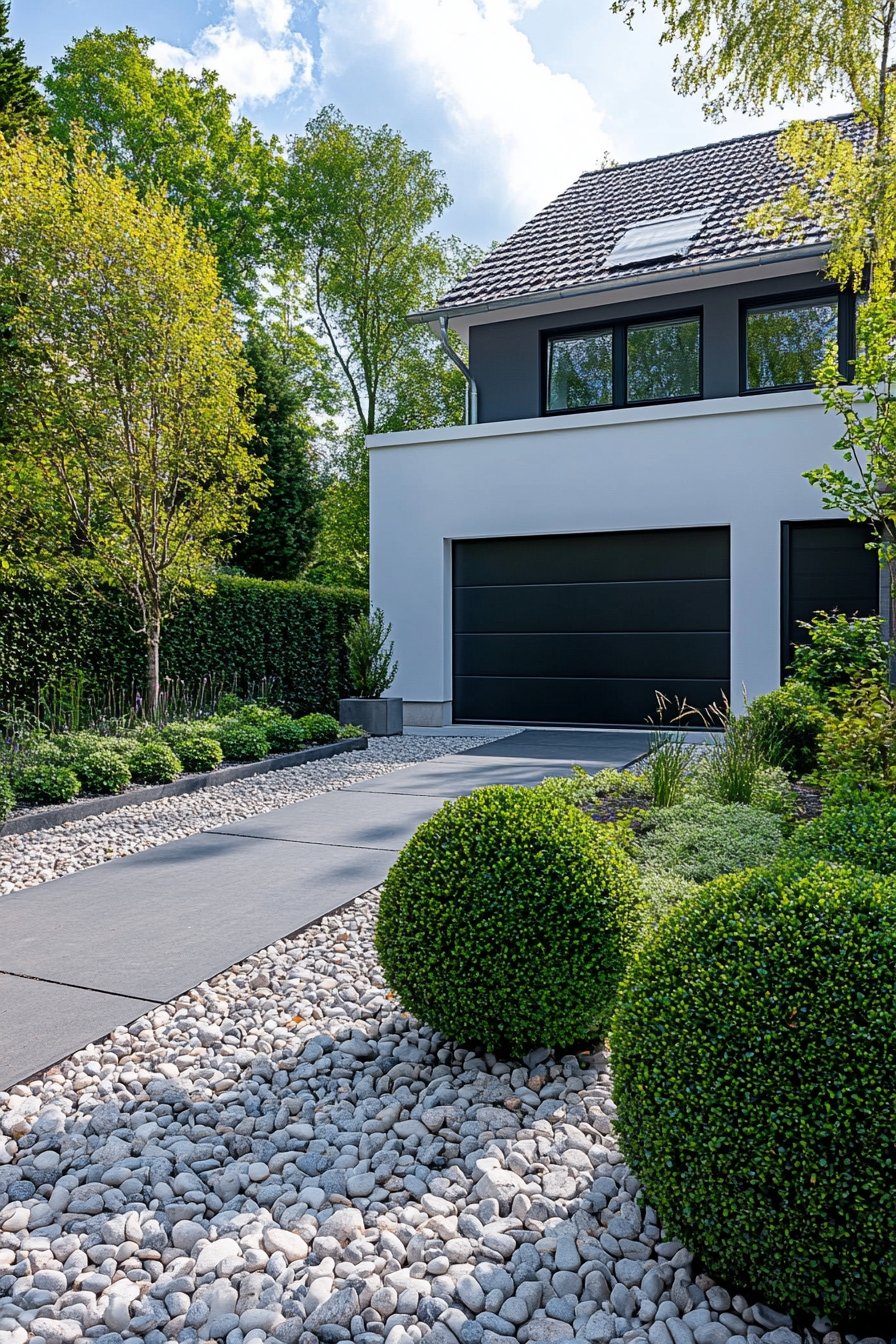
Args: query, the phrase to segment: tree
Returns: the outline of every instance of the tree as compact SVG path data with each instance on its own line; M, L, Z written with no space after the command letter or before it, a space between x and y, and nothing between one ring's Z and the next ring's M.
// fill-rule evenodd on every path
M69 153L50 139L36 142L22 136L10 145L0 141L0 303L10 322L17 396L8 411L10 441L0 466L7 488L40 490L40 532L30 542L45 564L127 589L135 600L147 645L147 706L158 701L160 640L163 619L176 598L228 550L226 538L241 530L263 489L261 464L247 449L253 405L251 378L209 247L192 239L186 221L159 191L147 190L142 201L133 185L75 136Z
M62 142L70 145L77 124L85 129L90 146L136 183L142 193L164 190L170 201L188 211L192 222L203 229L217 257L224 291L236 305L250 310L256 302L258 269L270 259L271 228L279 182L284 166L276 139L266 141L246 117L233 118L232 97L209 70L194 78L181 71L157 67L150 54L152 40L129 27L111 34L95 29L66 48L45 81L49 99L51 132Z
M269 492L251 518L246 533L236 542L232 561L250 576L267 579L295 579L300 575L310 559L322 521L320 500L322 489L309 446L313 428L305 408L306 402L294 379L292 370L269 329L256 325L246 341L245 355L254 372L254 389L257 400L254 415L255 434L249 449L264 462L264 473L270 484Z
M364 433L376 431L380 404L411 341L406 317L420 301L431 275L443 258L439 239L427 230L452 200L442 177L427 152L411 150L400 136L385 126L377 130L349 125L335 108L325 108L291 144L280 230L285 247L305 257L314 311L339 367L354 414Z
M10 140L20 129L35 130L47 110L37 86L40 73L39 68L26 65L25 48L23 40L13 40L9 35L10 0L0 0L0 134Z

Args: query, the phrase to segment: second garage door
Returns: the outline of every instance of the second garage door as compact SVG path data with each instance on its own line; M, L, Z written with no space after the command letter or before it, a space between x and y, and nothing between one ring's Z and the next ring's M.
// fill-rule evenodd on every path
M454 648L454 721L592 725L642 724L656 708L656 691L702 708L730 692L730 545L727 527L457 541L453 548Z

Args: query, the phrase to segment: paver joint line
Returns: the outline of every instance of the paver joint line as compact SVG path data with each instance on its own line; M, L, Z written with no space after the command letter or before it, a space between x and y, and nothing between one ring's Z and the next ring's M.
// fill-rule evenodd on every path
M390 846L356 845L333 841L318 841L310 840L304 837L293 839L289 837L264 835L231 831L217 831L213 834L220 834L228 838L235 838L301 845L313 845L332 848L395 853L396 849Z
M0 965L0 975L6 975L14 978L79 990L88 993L97 994L118 999L129 999L142 1004L151 1001L161 1006L167 1000L155 999L148 995L133 995L119 990L108 990L93 986L28 974L7 969Z

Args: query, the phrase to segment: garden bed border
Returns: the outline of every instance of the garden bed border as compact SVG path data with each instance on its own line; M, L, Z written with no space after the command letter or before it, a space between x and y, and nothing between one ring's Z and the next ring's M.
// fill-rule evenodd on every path
M367 749L369 739L365 736L346 739L296 752L286 753L252 762L227 765L208 772L183 775L167 784L132 787L121 793L86 798L55 806L48 806L12 815L0 827L0 838L58 826L73 821L118 810L123 807L180 795L333 756L347 752Z

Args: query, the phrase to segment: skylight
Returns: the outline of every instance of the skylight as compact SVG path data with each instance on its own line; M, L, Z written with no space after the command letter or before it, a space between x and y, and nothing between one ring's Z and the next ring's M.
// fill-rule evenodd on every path
M652 220L633 225L618 240L607 258L606 266L618 267L686 256L693 242L709 215L710 210L702 210Z

